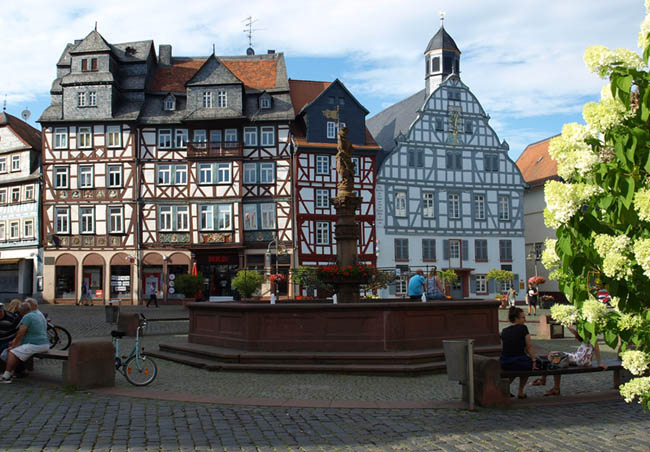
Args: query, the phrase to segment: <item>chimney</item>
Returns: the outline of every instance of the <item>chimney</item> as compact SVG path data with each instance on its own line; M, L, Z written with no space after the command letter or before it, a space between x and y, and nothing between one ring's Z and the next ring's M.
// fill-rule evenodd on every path
M267 49L267 54L272 55L270 54L274 54L276 53L275 50L271 49L269 49L268 51Z
M171 66L172 52L172 46L170 45L162 45L162 43L159 47L159 55L158 62L160 65Z

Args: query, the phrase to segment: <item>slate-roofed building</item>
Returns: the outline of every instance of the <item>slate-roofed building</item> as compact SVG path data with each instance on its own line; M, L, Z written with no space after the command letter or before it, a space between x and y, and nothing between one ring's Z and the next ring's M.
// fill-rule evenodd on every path
M358 255L361 263L376 264L375 195L376 156L380 149L366 128L365 117L368 112L338 79L333 82L290 80L291 96L296 116L292 129L295 145L293 186L295 195L297 265L326 265L336 263L336 243L334 237L334 229L336 221L336 211L330 199L336 196L338 177L336 169L337 135L339 127L348 126L348 138L352 144L353 160L355 167L355 189L363 201L356 217L360 228Z
M40 297L42 289L42 256L40 252L40 182L41 133L22 120L3 111L0 114L0 301L7 301L18 296L31 296Z
M524 195L524 220L526 255L526 273L528 278L538 275L545 277L547 281L539 287L540 292L553 295L560 300L565 297L559 291L557 280L548 280L549 272L541 263L541 255L544 248L544 241L548 238L556 238L555 230L545 227L543 213L546 206L544 195L544 184L550 180L560 180L557 171L557 164L549 155L548 148L551 137L528 145L519 157L516 163L527 185Z
M508 155L508 144L500 140L489 124L489 118L476 98L460 78L460 49L442 26L428 44L424 54L425 68L425 88L368 120L368 127L383 149L377 177L376 207L378 246L379 250L378 267L400 268L403 278L389 291L405 295L408 273L417 268L453 269L460 277L450 293L454 298L491 296L509 287L509 283L497 288L485 276L491 268L514 271L516 288L523 289L525 262L523 231L523 197L524 183L519 171ZM523 298L525 292L521 289L517 298Z

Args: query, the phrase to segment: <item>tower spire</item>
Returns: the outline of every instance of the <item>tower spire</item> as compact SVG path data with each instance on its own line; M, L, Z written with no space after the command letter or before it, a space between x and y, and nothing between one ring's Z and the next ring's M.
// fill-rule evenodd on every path
M444 28L444 21L446 13L444 11L440 11L440 24L441 28Z

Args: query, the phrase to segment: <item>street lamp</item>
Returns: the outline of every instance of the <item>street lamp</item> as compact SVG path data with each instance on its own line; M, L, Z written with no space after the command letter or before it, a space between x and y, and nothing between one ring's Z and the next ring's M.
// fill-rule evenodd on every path
M279 261L278 256L282 254L286 254L286 247L278 241L277 233L273 233L273 239L269 242L265 256L265 270L267 274L267 278L270 274L272 265L272 249L274 249L276 257L275 268L275 274L277 275L279 272ZM275 283L274 286L275 291L277 291L277 283Z

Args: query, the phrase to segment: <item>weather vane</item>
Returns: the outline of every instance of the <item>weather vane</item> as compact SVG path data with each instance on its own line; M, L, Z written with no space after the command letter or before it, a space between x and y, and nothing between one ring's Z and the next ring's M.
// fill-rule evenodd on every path
M440 15L441 27L444 26L445 13L444 11L440 11Z

